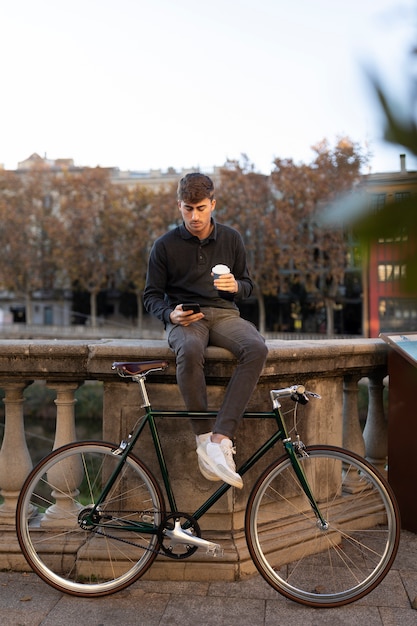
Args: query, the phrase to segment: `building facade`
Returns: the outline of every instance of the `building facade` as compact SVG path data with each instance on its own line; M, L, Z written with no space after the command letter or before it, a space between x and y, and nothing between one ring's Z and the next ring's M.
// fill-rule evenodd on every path
M363 260L363 294L364 300L363 335L370 337L378 337L381 332L408 332L417 330L417 283L414 291L404 290L404 281L407 271L406 257L416 249L417 241L417 232L413 229L401 229L394 226L391 235L378 238L369 248L368 258ZM406 199L416 202L416 219L414 223L417 223L417 171L407 171L405 155L400 155L400 170L396 172L370 174L363 177L363 189L369 198L369 207L376 213L388 205L393 214L401 209L401 202Z

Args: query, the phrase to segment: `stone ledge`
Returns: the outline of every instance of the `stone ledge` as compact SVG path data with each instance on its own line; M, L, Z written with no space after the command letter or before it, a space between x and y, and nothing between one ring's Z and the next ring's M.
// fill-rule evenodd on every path
M115 375L110 366L114 360L143 360L164 359L168 361L170 366L166 373L151 375L149 382L173 382L175 373L175 359L165 340L114 340L104 339L95 341L65 340L41 340L25 341L0 340L0 378L11 380L15 378L82 381L90 379L103 380L115 379ZM316 376L353 373L365 376L370 367L386 369L388 346L380 339L330 340L323 339L306 341L267 340L269 354L260 382L268 382L288 374ZM226 350L214 347L208 347L206 357L206 374L208 382L229 379L235 363L234 357Z

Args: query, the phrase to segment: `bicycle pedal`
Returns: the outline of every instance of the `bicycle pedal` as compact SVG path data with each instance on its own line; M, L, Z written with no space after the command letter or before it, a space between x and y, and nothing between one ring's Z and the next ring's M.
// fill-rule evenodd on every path
M222 558L224 555L224 549L218 544L211 543L207 548L206 553L208 556L212 556L214 558Z

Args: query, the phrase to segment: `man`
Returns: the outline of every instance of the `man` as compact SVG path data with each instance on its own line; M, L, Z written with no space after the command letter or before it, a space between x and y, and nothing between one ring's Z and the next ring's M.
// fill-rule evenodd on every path
M199 466L202 473L208 480L222 480L238 488L243 486L242 477L237 473L233 457L235 450L233 441L237 428L258 380L267 356L265 341L252 324L241 318L235 300L246 298L251 294L253 286L247 269L246 254L241 236L232 228L215 222L212 215L216 205L213 182L208 176L196 172L185 175L179 182L177 193L178 205L183 223L156 240L150 254L144 297L146 310L164 322L168 336L168 343L176 355L177 380L187 411L207 411L207 397L204 370L204 355L207 345L221 346L233 353L238 362L227 387L224 399L212 429L209 420L191 420L196 439ZM211 271L216 264L228 265L229 272L216 278ZM197 303L201 311L187 310L186 303Z

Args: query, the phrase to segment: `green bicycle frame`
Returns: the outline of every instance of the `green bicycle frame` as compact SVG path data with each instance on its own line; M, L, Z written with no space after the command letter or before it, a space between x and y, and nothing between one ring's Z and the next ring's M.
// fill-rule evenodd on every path
M130 433L127 442L122 442L123 448L120 454L120 462L106 483L89 516L92 522L95 513L105 500L118 476L129 454L135 445L146 424L149 424L151 434L171 512L178 511L175 498L169 477L168 469L156 424L156 418L199 418L216 417L216 412L209 411L205 412L153 410L149 403L145 407L145 412L134 431ZM277 442L281 440L296 475L307 497L316 516L323 528L327 527L326 521L322 515L315 499L286 429L279 406L272 411L266 412L245 412L244 418L274 418L279 429L247 460L242 465L237 471L242 476L248 472ZM224 483L191 515L194 519L199 520L232 486ZM152 524L141 522L131 522L126 523L126 528L154 535L157 531Z

